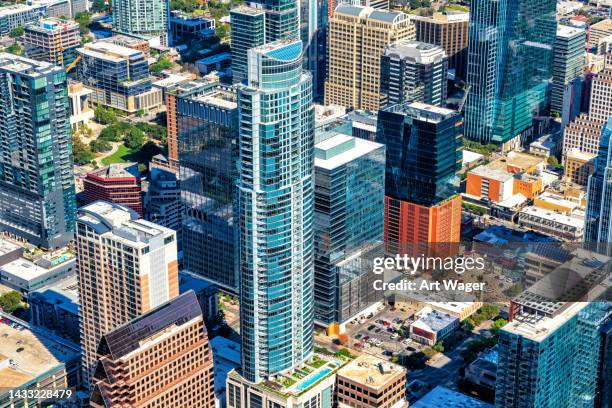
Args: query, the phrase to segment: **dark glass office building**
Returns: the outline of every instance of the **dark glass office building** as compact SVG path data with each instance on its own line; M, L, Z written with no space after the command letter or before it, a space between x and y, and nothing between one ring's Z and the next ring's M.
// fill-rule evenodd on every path
M557 28L556 11L557 0L472 0L470 10L467 79L469 90L465 112L465 133L467 138L484 143L505 143L512 140L517 136L528 134L532 126L532 120L534 116L546 111L549 100L547 94L552 76L553 54Z
M237 167L237 139L238 135L236 94L232 89L214 84L202 82L192 82L177 90L176 107L181 197L184 210L182 221L183 264L185 269L212 281L224 289L236 293L238 288L236 245L237 236L234 225Z

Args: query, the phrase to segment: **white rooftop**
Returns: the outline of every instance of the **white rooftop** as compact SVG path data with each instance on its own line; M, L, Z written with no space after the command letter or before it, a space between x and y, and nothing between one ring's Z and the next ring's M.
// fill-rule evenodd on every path
M413 404L410 405L411 408L493 408L493 405L483 402L472 397L449 389L442 386L438 386Z
M542 219L550 221L580 229L582 229L584 225L584 218L579 211L575 211L570 215L563 214L550 210L531 206L525 208L521 210L520 215L528 215L541 218Z
M315 167L330 170L338 167L383 147L383 145L378 143L355 137L342 134L336 134L336 135L315 145L315 152L319 151L329 157L325 158L316 157L315 153ZM338 152L334 154L333 149L337 148ZM347 147L343 149L342 144L346 144Z

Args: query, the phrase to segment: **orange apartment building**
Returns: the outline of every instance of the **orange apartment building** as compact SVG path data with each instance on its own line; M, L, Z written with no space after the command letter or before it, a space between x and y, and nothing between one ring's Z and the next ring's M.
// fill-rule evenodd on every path
M449 244L460 242L461 215L462 199L460 195L456 195L433 206L425 206L405 201L397 200L385 195L385 209L384 220L385 224L384 237L386 245L385 252L397 254L422 252L421 246L427 244L427 249L431 254L435 253L440 256L449 251Z
M564 165L564 175L567 180L582 186L586 186L588 182L588 177L594 173L596 155L583 152L577 149L573 148L566 153Z
M406 380L407 374L406 369L396 364L390 363L374 356L362 354L339 370L337 374L337 396L339 408L404 408L409 406L406 397Z
M466 187L466 194L481 199L485 198L492 202L497 203L505 201L515 194L521 194L531 200L543 191L542 179L537 175L538 171L544 167L545 162L544 158L520 152L510 152L506 156L472 170L467 174Z
M102 337L98 346L98 359L93 377L93 389L90 400L90 406L94 408L111 407L150 408L176 407L187 408L215 408L213 358L201 309L194 291L188 291L180 296L160 305L141 316L113 329Z
M83 375L86 386L91 386L91 378L97 358L98 345L103 335L151 310L178 295L178 267L176 237L175 231L141 219L133 210L117 204L102 201L98 201L78 209L76 229L77 270L81 320L81 340Z

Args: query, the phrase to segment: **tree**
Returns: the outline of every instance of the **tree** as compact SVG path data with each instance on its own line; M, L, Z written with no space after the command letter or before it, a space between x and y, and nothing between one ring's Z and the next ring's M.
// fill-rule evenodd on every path
M119 130L118 126L112 125L103 129L100 134L98 138L98 140L103 140L109 142L118 142L122 140L122 135Z
M125 145L129 148L133 150L140 149L143 145L145 141L144 133L140 130L134 127L126 135L124 141Z
M109 10L104 0L94 0L90 8L91 12L96 13L104 12Z
M82 13L77 13L74 18L75 20L79 25L80 34L85 35L89 33L89 27L91 20L91 14L86 12L80 12Z
M19 309L23 308L23 297L19 292L15 291L10 291L0 296L0 308L5 312L11 314Z
M501 318L494 321L492 326L491 327L490 331L495 334L497 334L503 326L504 326L509 322L506 320Z
M171 60L168 57L164 56L160 56L156 62L152 64L151 63L150 69L151 73L155 74L159 74L163 71L167 69L172 68L173 64Z
M469 318L468 318L463 321L462 326L463 330L468 332L472 332L476 326L473 320Z
M442 353L445 350L443 341L440 341L436 343L432 348L434 351Z
M9 36L12 38L17 38L21 37L24 33L25 32L24 27L20 26L18 26L10 31Z
M7 52L16 55L23 55L24 51L24 50L19 44L15 42L4 50Z
M94 109L94 114L95 118L98 123L106 125L113 124L117 123L117 117L115 113L107 109L100 105L99 105Z
M90 142L89 145L92 151L97 153L110 151L112 148L112 146L110 142L106 140L102 139L98 139Z
M94 155L89 146L82 142L78 135L74 134L73 135L72 139L73 159L76 165L84 165L90 163L94 159Z

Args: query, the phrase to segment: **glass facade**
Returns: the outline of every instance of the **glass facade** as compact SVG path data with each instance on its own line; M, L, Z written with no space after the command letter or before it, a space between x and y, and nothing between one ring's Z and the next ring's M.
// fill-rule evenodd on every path
M167 38L169 14L169 1L165 0L116 0L112 2L114 29L121 33L136 35L151 36L162 35L165 41Z
M435 205L457 193L458 183L456 172L462 168L462 142L463 120L458 112L423 104L416 103L399 105L378 111L377 142L386 145L386 179L385 183L386 195L395 199L427 206Z
M300 365L313 351L313 179L314 111L312 105L312 85L310 76L302 71L302 43L298 40L271 43L249 51L248 85L240 85L238 93L239 117L239 146L240 266L240 298L242 353L242 376L250 381L256 382Z
M247 77L247 55L249 49L265 44L265 14L263 10L250 7L242 6L231 10L231 36L232 70L234 83L239 83L245 81Z
M64 70L53 65L3 53L0 57L0 153L0 225L2 229L21 237L34 244L49 248L64 246L72 240L76 219L76 209L69 105L67 93L67 80Z
M382 242L383 236L385 158L384 145L339 134L315 146L315 319L319 324L328 325L335 322L342 323L374 300L367 290L362 293L359 289L352 291L353 296L343 298L341 286L351 287L350 283L362 278L362 268L347 260L352 257L365 257L365 251ZM349 306L353 302L359 303L356 307Z
M612 151L610 148L610 139L612 135L612 119L610 119L603 128L601 134L598 155L595 160L595 172L589 179L587 193L587 207L585 219L585 223L584 242L586 246L601 253L608 255L612 254L612 204L612 186L609 184L612 179Z
M553 51L556 35L556 0L542 0L538 1L526 0L473 0L470 6L467 82L469 90L465 109L466 137L484 143L504 143L529 130L532 124L532 116L546 109L546 96L552 75Z
M497 373L495 406L500 408L545 407L596 407L602 389L597 387L601 380L602 348L603 333L601 329L612 316L612 310L607 302L593 302L588 304L579 312L570 316L559 324L551 325L551 330L545 330L546 335L540 336L540 332L531 334L527 332L523 335L517 330L501 330L499 341L499 355Z
M236 193L238 146L238 135L237 126L238 114L235 91L212 84L203 84L176 97L181 200L183 206L182 227L183 263L185 269L213 281L228 291L238 292L237 261L237 231L234 225L234 216L237 204Z

